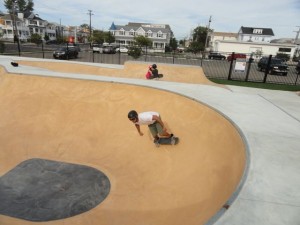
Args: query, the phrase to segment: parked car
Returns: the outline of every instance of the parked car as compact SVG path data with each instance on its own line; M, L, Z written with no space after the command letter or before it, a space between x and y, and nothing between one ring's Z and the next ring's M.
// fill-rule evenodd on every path
M280 74L286 76L288 72L288 67L285 62L281 59L277 58L271 58L271 60L268 73L271 74ZM260 71L264 71L267 69L268 65L269 57L263 57L259 60L258 64L258 68Z
M300 60L296 66L296 70L299 75L300 73Z
M128 48L124 47L119 47L121 48L116 48L116 52L124 53L128 53Z
M100 44L96 44L96 43L92 45L92 49L93 53L103 53L103 46Z
M57 40L49 40L47 41L46 42L47 45L55 44L59 44Z
M236 60L237 58L246 59L246 54L237 53L235 54L234 55L233 60ZM232 61L232 55L230 55L227 57L227 61Z
M103 53L106 54L115 54L116 53L116 49L112 46L104 46L103 49Z
M227 58L225 56L219 53L215 52L211 52L208 57L210 59L215 59L224 60Z
M79 53L81 51L80 47L78 47L80 46L74 43L68 43L68 48L75 48Z
M53 58L58 59L62 59L77 58L78 56L78 52L76 48L72 47L71 48L69 47L61 47L59 48L53 52Z

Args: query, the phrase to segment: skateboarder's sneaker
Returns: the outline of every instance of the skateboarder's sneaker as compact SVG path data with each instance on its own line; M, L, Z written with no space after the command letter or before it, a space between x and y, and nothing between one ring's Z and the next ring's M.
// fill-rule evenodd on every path
M153 141L156 146L159 147L159 138L155 138L154 141Z
M173 136L171 136L171 145L175 145L176 143L176 138Z

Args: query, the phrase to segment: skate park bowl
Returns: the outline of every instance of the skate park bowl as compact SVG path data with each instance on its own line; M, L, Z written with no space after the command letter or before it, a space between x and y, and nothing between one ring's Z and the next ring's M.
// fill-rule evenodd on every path
M31 225L36 223L48 225L116 225L139 225L144 224L167 225L197 225L204 224L219 211L232 196L240 184L246 165L246 149L243 139L237 129L231 122L218 112L206 105L178 94L143 86L110 82L37 76L8 73L4 68L0 68L0 161L0 194L7 193L6 205L0 204L0 225ZM143 111L158 111L168 130L180 138L179 144L175 146L164 145L156 148L147 126L140 127L145 135L140 137L133 124L128 120L127 113L132 110ZM65 215L57 214L59 206L64 206ZM84 73L85 69L78 67L76 71ZM51 191L43 196L44 189ZM45 164L49 170L46 174ZM55 69L53 63L51 70ZM20 179L27 176L28 179Z

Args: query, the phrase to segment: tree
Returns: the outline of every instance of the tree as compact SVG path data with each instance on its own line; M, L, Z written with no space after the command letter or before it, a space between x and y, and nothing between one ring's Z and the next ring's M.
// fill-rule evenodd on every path
M141 53L141 49L140 47L132 46L131 46L128 51L128 55L134 57L132 58L136 59L140 57L142 52Z
M37 45L41 43L42 39L42 38L39 34L35 33L33 35L32 33L30 40L31 38L31 42L37 44Z
M152 46L152 42L149 38L142 36L136 36L134 39L134 40L137 46L138 45L140 47L150 47Z
M34 10L34 5L33 0L16 0L16 4L17 7L19 12L33 12ZM13 3L15 0L4 0L4 5L9 12L12 13L13 11Z
M93 33L92 38L92 42L100 44L103 44L104 42L105 37L104 36L104 32L100 30L94 30Z
M104 36L105 42L108 42L109 44L115 42L115 38L113 34L109 31L108 32L104 32Z
M205 45L206 39L208 32L210 32L213 30L209 30L205 27L199 26L193 30L192 39L193 40L190 45L188 49L190 51L194 53L197 53L204 50L205 49Z
M195 42L197 42L202 43L205 47L205 42L207 34L207 30L208 31L206 27L203 27L200 26L196 27L193 31L193 41Z
M191 42L187 50L190 52L194 53L195 54L200 52L204 50L204 44L199 42L194 41L192 42Z
M172 51L173 49L173 51L176 50L178 47L178 40L177 42L176 38L171 38L170 41L169 45Z

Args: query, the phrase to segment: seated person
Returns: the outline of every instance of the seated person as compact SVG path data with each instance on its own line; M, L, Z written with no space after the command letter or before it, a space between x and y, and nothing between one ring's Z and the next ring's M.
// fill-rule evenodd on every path
M152 72L153 78L162 78L163 76L163 74L159 74L158 71L157 66L158 65L154 64L152 66Z

